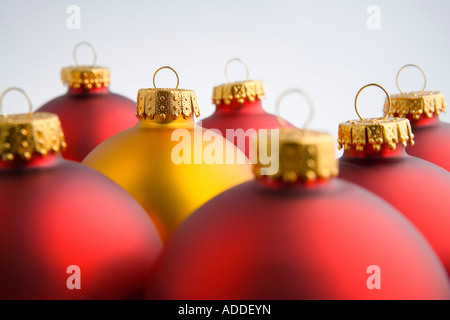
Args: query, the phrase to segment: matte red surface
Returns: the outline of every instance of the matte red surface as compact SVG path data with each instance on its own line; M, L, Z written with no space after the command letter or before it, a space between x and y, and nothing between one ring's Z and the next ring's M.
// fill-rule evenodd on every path
M201 126L208 129L218 129L224 137L233 142L248 158L250 155L251 130L246 133L247 130L252 129L256 130L263 129L277 129L281 127L276 117L263 110L260 99L255 99L253 102L249 102L247 98L244 103L240 104L234 98L228 106L223 102L216 106L215 112L209 117L202 120ZM237 139L227 134L226 129L242 129L242 131L236 132Z
M445 122L440 121L437 115L435 115L431 118L427 118L423 117L417 120L410 119L414 136L415 146L407 146L406 150L408 154L424 159L442 167L448 171L450 171L450 124Z
M405 150L398 144L396 150L392 151L384 144L380 153L374 153L370 151L357 152L353 149L345 151L343 156L340 160L340 177L360 185L380 196L402 212L424 235L438 254L450 275L450 209L450 174L442 168L429 162L406 154Z
M446 299L450 298L449 284L445 270L436 255L421 235L403 216L384 201L356 185L337 179L309 186L302 185L295 188L264 185L255 180L237 186L222 193L198 209L175 233L168 243L153 270L146 295L147 299ZM367 289L367 279L372 275L366 271L372 264L380 267L381 289Z
M29 162L0 163L0 299L133 299L141 297L143 285L150 269L162 247L161 241L153 224L146 213L131 196L109 179L84 165L62 159L60 155L53 154L42 158L36 158ZM67 268L72 265L80 266L81 290L67 288L66 281L73 273L67 273Z
M99 144L111 136L121 131L136 125L137 121L135 116L136 110L136 103L122 96L113 93L107 88L103 87L94 89L77 89L69 88L67 93L48 102L37 110L39 111L55 113L59 116L64 132L67 144L67 148L63 153L64 158L80 162L84 159L87 154Z

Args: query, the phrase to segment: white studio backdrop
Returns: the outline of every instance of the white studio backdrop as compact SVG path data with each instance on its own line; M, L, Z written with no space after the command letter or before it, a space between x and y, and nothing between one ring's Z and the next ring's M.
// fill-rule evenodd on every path
M277 0L233 0L225 1L201 0L179 1L47 0L1 0L0 5L0 92L13 85L24 89L33 101L34 109L66 91L60 80L60 69L73 64L72 49L79 41L88 41L97 49L97 64L111 68L111 90L135 100L138 89L152 87L153 74L160 66L172 66L180 76L180 87L196 91L201 111L200 120L212 114L215 107L211 102L212 88L225 82L224 65L232 58L240 58L246 62L250 70L250 79L263 80L267 96L263 103L265 110L273 114L277 97L288 88L299 87L308 92L314 101L316 110L310 128L329 132L336 136L339 122L357 118L354 108L354 99L357 92L363 85L374 82L384 86L389 93L398 93L395 81L397 72L403 65L412 63L420 66L427 72L428 90L440 90L450 100L450 43L448 35L450 28L450 1L428 0L367 1L363 0L305 0L299 1ZM381 116L385 97L383 91L371 86L358 100L359 112L366 117ZM281 115L297 126L302 126L307 117L306 100L296 96L289 96L282 102ZM418 69L410 68L401 72L400 81L403 91L422 90L423 78ZM26 102L18 95L12 93L5 98L4 106L8 113L27 112ZM157 77L158 87L174 87L176 80L169 70L162 70ZM230 80L245 80L245 70L237 61L229 65ZM81 64L89 64L93 59L88 47L79 47L78 59ZM443 121L450 121L450 112L441 116Z

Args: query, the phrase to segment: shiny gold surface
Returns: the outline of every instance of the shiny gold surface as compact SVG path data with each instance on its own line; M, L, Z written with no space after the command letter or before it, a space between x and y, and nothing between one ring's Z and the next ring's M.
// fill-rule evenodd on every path
M396 148L396 144L400 142L404 148L406 147L408 142L412 145L414 144L410 123L408 119L400 118L388 118L384 119L378 118L370 118L372 119L352 120L347 121L339 124L338 138L339 150L343 147L348 150L354 145L357 151L363 151L365 146L369 144L372 145L374 151L381 151L381 144L387 144L392 151Z
M192 115L200 116L200 113L196 96L194 91L183 89L149 88L151 89L139 89L137 97L137 117L141 119L153 119L156 115L163 120L169 116L173 119L177 118L181 115L186 119Z
M83 163L99 171L115 181L124 188L145 208L155 224L164 243L166 242L177 227L196 209L210 199L225 190L253 178L250 164L207 164L200 154L210 154L208 150L214 141L218 141L224 150L228 147L243 156L241 152L236 149L233 144L217 134L213 134L214 138L210 141L202 141L202 136L206 130L194 125L192 116L187 119L180 117L175 119L155 117L151 119L141 119L136 126L120 133L105 141L87 156ZM189 163L174 164L173 157L180 154L176 147L182 142L191 145L190 155L185 156ZM222 161L226 163L225 152Z
M213 95L212 99L215 104L220 104L223 102L226 104L230 104L233 99L237 99L238 103L244 103L245 99L248 99L252 103L256 98L260 100L265 93L262 81L257 80L249 81L229 83L217 86L213 88Z
M87 89L98 88L103 86L108 87L110 83L110 72L108 68L99 67L91 66L76 66L72 67L66 67L61 70L61 79L64 84L68 84L69 87L77 89L83 87Z
M0 151L3 161L11 161L18 157L27 160L31 159L34 154L45 155L52 151L57 152L66 147L64 136L58 116L52 113L38 112L36 113L20 114L4 116L0 116Z
M438 115L442 112L446 112L446 105L445 105L443 93L438 91L419 91L415 92L411 92L395 94L391 95L392 105L389 112L390 116L406 117L407 115L411 115L415 119L419 119L424 114L429 118L434 115ZM384 108L385 112L388 110L388 104L386 101Z

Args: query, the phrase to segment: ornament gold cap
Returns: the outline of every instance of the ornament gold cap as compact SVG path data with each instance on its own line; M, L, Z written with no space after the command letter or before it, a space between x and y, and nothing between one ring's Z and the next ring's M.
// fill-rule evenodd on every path
M194 91L186 89L178 89L179 81L178 75L174 69L168 66L165 66L158 69L155 73L153 79L154 88L140 89L137 96L137 111L136 116L140 119L153 119L156 115L163 120L169 116L173 119L177 118L181 115L186 119L194 115L198 117L200 113L196 96ZM157 73L161 70L166 68L172 70L175 74L177 78L177 84L175 88L156 88L155 78Z
M319 179L327 179L337 176L339 171L338 166L338 161L335 156L335 138L330 134L324 132L308 130L304 130L296 128L282 128L278 129L273 129L267 132L261 129L257 136L257 144L260 149L262 143L267 144L267 150L277 150L276 155L271 157L275 163L271 163L270 166L279 167L275 172L271 172L266 164L262 163L258 156L258 161L254 165L254 173L257 178L264 178L269 177L275 180L281 180L286 183L295 183L299 181L310 182ZM275 142L275 146L271 145Z
M81 88L90 89L95 88L108 87L110 83L110 72L108 68L99 67L91 66L76 66L74 67L66 67L61 70L61 77L63 84L67 85L71 88L77 89Z
M397 143L401 143L403 147L407 147L408 141L412 145L414 145L412 130L408 119L395 117L387 117L389 112L387 110L382 118L374 118L366 119L362 118L358 111L357 104L358 97L362 90L369 86L376 86L382 89L386 94L389 106L391 103L391 98L385 89L381 86L375 83L371 83L364 86L359 90L355 98L355 109L360 119L358 120L351 120L339 123L338 139L339 149L343 148L348 151L352 146L358 151L363 151L366 146L370 145L375 152L380 151L383 144L386 144L391 150L395 150Z
M417 120L423 115L429 118L435 115L440 115L441 112L446 112L446 107L443 94L439 91L425 91L427 82L427 79L425 71L417 65L413 64L407 64L398 71L396 79L397 88L399 89L400 93L391 95L391 107L389 111L389 115L392 116L404 117L411 115L413 119ZM399 82L399 76L402 70L407 67L416 67L422 72L425 82L422 91L404 92L400 89ZM388 104L386 100L384 110L386 113L388 110Z
M265 98L265 92L262 81L258 80L249 80L249 69L247 65L244 61L239 58L234 58L229 60L225 66L225 76L228 83L213 87L213 95L212 99L213 103L217 105L223 103L227 104L227 105L231 104L232 100L235 99L241 104L245 102L245 99L248 99L248 101L252 102L256 99L260 99L264 96ZM239 61L245 66L247 73L246 80L238 82L230 82L228 76L228 67L231 61Z
M3 92L0 98L0 110L2 114L0 117L0 154L3 161L13 161L18 157L25 160L29 160L35 155L45 156L50 152L58 152L66 147L64 136L59 118L56 114L41 112L33 113L30 100L24 91L18 88L9 88ZM3 111L2 104L4 95L11 90L17 90L24 94L29 103L29 114L20 114L8 115Z
M274 180L280 180L285 183L292 184L299 181L310 182L320 179L328 179L338 175L338 161L335 155L335 140L333 136L327 133L318 131L306 130L313 117L314 105L309 95L304 91L298 88L294 88L286 91L278 98L275 110L281 126L281 129L262 130L257 134L256 145L257 149L263 147L267 150L274 150L275 154L270 157L277 163L271 163L269 166L277 168L276 172L272 172L261 160L258 156L254 166L254 173L257 178L264 179L267 177ZM279 115L279 106L281 101L286 95L293 93L300 93L305 97L309 104L311 110L310 115L303 129L287 127L285 122Z
M63 84L67 85L71 88L77 89L82 88L88 89L104 87L108 87L110 83L110 72L109 68L101 67L96 66L96 62L97 58L95 49L90 43L86 42L80 42L75 45L73 52L73 57L75 62L75 66L66 67L61 70L61 79ZM79 46L86 45L90 47L93 53L94 59L92 65L80 66L77 61L76 53Z

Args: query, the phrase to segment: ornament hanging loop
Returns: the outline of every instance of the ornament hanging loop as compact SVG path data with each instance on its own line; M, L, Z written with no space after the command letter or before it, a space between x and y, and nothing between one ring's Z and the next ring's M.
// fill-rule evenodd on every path
M77 52L78 48L82 45L86 45L87 46L92 50L93 56L93 61L92 66L95 67L97 60L97 54L93 45L88 42L83 41L78 43L74 46L73 53L73 58L76 65L76 66L80 66L79 65L77 58Z
M179 77L177 73L172 67L168 66L163 66L156 70L156 71L153 76L153 82L154 88L157 88L156 85L155 81L156 75L160 70L165 69L169 69L173 71L176 76L177 80L177 83L175 89L178 89L179 83Z
M388 101L388 107L386 112L382 118L380 119L386 119L390 111L391 107L391 100L390 96L386 90L385 89L385 88L378 84L374 83L371 83L364 86L360 89L356 95L355 100L355 110L357 114L361 120L365 120L364 119L360 114L358 110L357 103L357 101L358 97L361 92L361 91L370 86L374 86L378 87L384 91L387 97Z
M424 85L421 91L422 93L425 91L427 84L427 77L425 71L419 66L415 64L408 64L399 69L396 78L396 83L397 87L402 94L404 93L401 89L399 85L399 76L401 72L404 69L408 67L414 67L418 69L422 72L424 79Z
M8 116L4 111L3 106L3 101L5 94L11 91L18 91L23 94L26 99L27 99L29 107L29 112L30 116L33 112L32 111L32 104L31 100L24 90L21 89L16 87L11 87L2 92L2 93L0 96L0 114L5 118L9 117Z
M283 127L287 127L286 121L280 116L280 105L282 100L285 96L293 93L297 93L303 96L307 101L310 108L310 111L308 119L307 119L302 128L302 129L306 130L309 126L314 117L315 110L315 106L313 100L307 92L299 88L292 88L282 93L278 98L275 107L275 113L278 121L282 128Z
M246 69L246 77L245 81L248 81L249 77L249 69L247 65L242 59L238 58L232 58L226 63L225 68L225 76L228 83L231 83L228 76L228 67L230 63L234 61L238 61L242 63Z

